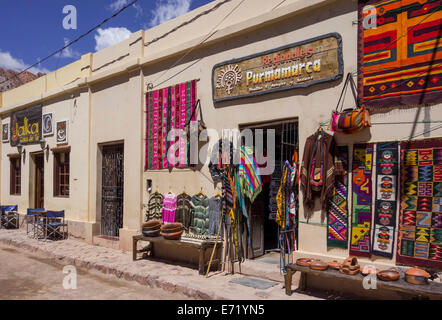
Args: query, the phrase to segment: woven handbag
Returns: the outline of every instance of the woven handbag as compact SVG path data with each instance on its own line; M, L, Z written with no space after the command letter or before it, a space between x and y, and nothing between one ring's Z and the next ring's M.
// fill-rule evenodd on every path
M329 130L338 133L350 134L358 132L363 129L371 126L370 117L368 110L364 106L359 104L356 91L356 87L351 73L348 73L347 77L335 110L332 112L332 116L330 121ZM352 108L341 110L344 102L343 96L345 96L349 82L356 104L356 108ZM341 104L341 108L339 112L337 111L340 104Z

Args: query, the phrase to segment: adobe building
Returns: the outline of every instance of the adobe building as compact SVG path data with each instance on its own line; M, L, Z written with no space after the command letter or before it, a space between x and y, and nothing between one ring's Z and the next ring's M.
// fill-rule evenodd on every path
M171 190L178 195L184 188L189 195L203 190L210 198L220 190L211 180L207 165L196 168L146 168L146 149L149 158L147 111L149 105L147 93L196 80L196 99L200 99L205 125L221 134L223 129L275 128L278 162L298 146L301 159L306 139L322 125L327 124L339 98L347 73L358 73L358 2L343 0L279 0L234 1L223 3L217 0L161 25L134 33L125 41L97 52L84 55L80 60L15 89L3 93L0 100L2 124L14 128L11 119L18 113L19 117L44 118L41 130L45 129L45 115L52 114L50 134L34 135L34 143L22 143L21 154L8 136L1 145L1 204L18 204L20 213L26 214L26 209L41 206L55 210L65 210L71 235L100 245L103 236L118 237L117 246L123 250L131 250L133 235L140 233L140 224L144 219L148 199L147 180L152 181L152 188L164 194ZM351 155L354 144L405 140L413 131L416 139L442 137L442 128L430 122L442 120L441 104L434 104L421 108L413 105L370 113L373 127L351 135L334 135L338 145L348 145ZM320 258L326 261L348 258L349 249L327 247L327 219L318 202L310 220L305 219L301 193L300 198L296 257ZM268 212L256 208L252 211L253 239L251 256L258 257L276 245L277 231L268 221ZM372 263L381 266L396 265L396 248L393 257L360 258L361 265ZM354 107L353 97L348 89L344 107ZM20 174L13 184L11 174L18 170Z

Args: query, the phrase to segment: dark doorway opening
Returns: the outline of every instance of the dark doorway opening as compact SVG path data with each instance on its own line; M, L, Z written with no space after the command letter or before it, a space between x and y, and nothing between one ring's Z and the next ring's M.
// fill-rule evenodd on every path
M285 120L240 126L240 130L247 129L252 130L255 138L255 130L259 129L263 129L264 139L264 154L269 149L267 145L267 129L273 129L275 133L275 156L274 160L275 170L270 176L260 176L263 183L262 191L253 203L248 205L249 216L251 217L251 247L248 251L248 258L256 258L261 256L268 252L279 251L279 230L278 225L275 220L277 207L276 196L280 183L282 175L282 169L286 160L291 161L294 153L298 150L298 123L297 119L289 119ZM298 234L296 229L295 235Z
M119 237L119 229L123 227L123 201L124 179L124 145L122 144L102 146L102 195L101 218L101 234L105 236L115 237Z
M44 208L44 154L42 153L40 154L36 154L32 157L34 157L35 169L35 179L34 200L34 207L37 208Z

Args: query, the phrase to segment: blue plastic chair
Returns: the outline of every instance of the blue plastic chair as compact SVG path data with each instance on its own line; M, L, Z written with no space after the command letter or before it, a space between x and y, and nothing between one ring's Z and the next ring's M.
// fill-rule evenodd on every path
M19 215L17 211L18 211L18 205L3 205L5 206L0 206L1 216L0 227L9 228L12 226L13 228L18 229L19 227Z
M67 227L67 223L65 223L65 211L63 210L61 211L47 211L44 220L43 218L44 237L46 239L51 238L49 239L55 240L66 239L68 234Z
M27 210L27 214L25 218L26 220L26 231L27 235L29 234L29 230L28 227L30 223L32 227L33 236L35 239L37 232L37 216L38 218L45 209L43 208L33 208L35 209L28 208Z

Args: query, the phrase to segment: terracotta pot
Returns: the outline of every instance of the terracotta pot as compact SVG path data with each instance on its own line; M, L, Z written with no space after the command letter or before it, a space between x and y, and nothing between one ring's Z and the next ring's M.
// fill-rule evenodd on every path
M423 284L428 284L428 280L430 276L431 275L424 270L416 267L408 269L405 273L405 280L410 283L418 285Z
M312 270L316 270L323 271L328 269L328 264L324 262L321 260L313 260L310 264L310 266L309 266Z
M159 230L149 231L143 230L142 232L144 236L149 237L158 237L160 234L160 230L158 229Z
M146 222L145 222L140 226L144 229L145 228L151 228L158 225L159 226L161 225L161 221L159 220L151 220Z
M161 226L161 230L164 231L172 229L183 228L183 224L178 222L177 223L163 224Z
M364 276L366 276L372 272L373 268L368 267L370 266L367 266L363 267L360 271L360 273ZM379 271L376 267L375 269L375 273L376 275L380 272Z
M359 274L360 266L361 265L359 265L356 257L348 257L340 267L339 272L340 270L340 273L351 275L356 275L358 272Z
M400 272L394 269L391 269L387 270L379 271L377 275L380 280L387 281L397 281L400 277Z
M335 270L339 270L340 267L342 263L341 263L336 260L332 260L334 261L328 262L328 267Z
M153 231L160 230L160 225L154 225L156 226L148 227L143 227L142 230L147 231Z
M161 236L165 237L164 238L164 239L173 240L179 240L181 237L183 231L181 229L181 231L173 233L165 233L161 232Z
M313 259L309 258L299 258L296 260L296 264L300 266L309 267L311 262L313 262Z
M168 233L166 234L173 233L174 233L182 231L184 229L181 227L175 227L177 228L164 229L166 230L161 229L162 234L163 233Z

